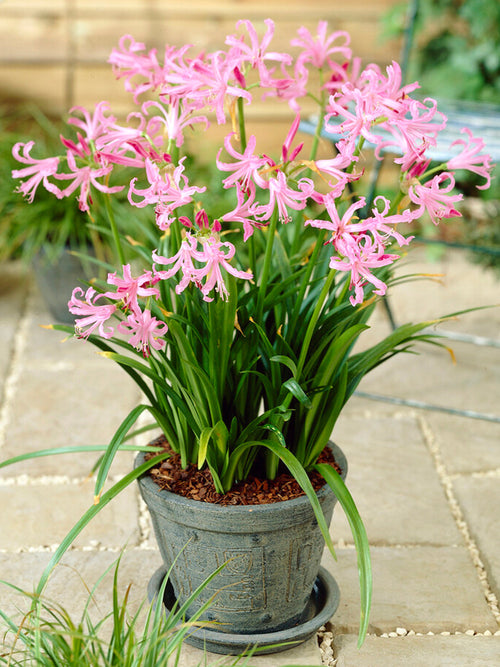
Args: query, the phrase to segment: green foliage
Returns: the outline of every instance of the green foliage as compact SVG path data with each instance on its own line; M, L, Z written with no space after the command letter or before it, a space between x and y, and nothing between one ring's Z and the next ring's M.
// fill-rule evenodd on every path
M16 160L12 154L13 146L19 142L26 142L26 136L35 141L37 147L32 150L33 156L40 159L61 152L60 133L67 131L67 126L59 119L51 119L35 106L26 106L13 109L0 109L0 261L19 258L28 263L42 250L49 263L55 260L64 248L88 256L91 248L96 258L88 260L96 265L112 266L112 244L111 231L107 225L97 224L98 219L105 219L108 202L96 191L93 195L95 201L92 215L79 209L76 197L59 199L42 187L38 188L36 196L29 206L17 188L19 183L12 178L12 171L21 169L25 166ZM109 204L121 233L143 243L151 239L152 222L143 210L136 209L132 217L126 204L126 194L114 198Z
M66 608L44 596L29 593L5 581L0 582L30 605L30 609L18 620L0 609L0 622L4 627L3 644L0 648L0 664L12 667L27 665L43 667L162 667L180 665L179 661L182 644L188 634L193 631L200 616L211 604L211 599L186 622L186 612L192 597L181 607L174 607L167 615L162 604L147 607L144 603L131 613L129 600L131 585L127 587L121 600L119 594L120 588L118 578L120 559L114 565L111 609L103 614L95 603L95 593L112 566L101 576L89 595L80 618L76 620ZM200 594L210 581L222 568L218 568L194 593L194 597ZM244 667L248 660L237 656L230 665ZM167 575L159 591L159 599L162 599L168 579Z
M443 99L474 101L484 103L500 104L500 2L496 0L419 0L413 43L408 65L407 80L418 80L421 86L421 94ZM467 204L460 208L466 222L455 231L451 240L441 237L439 230L423 225L421 232L425 238L448 242L456 242L464 247L473 247L473 252L468 253L471 260L498 271L500 267L500 216L498 204L500 197L500 184L497 176L493 179L491 188L486 191L478 191L479 179L473 174L459 171L456 175L456 188L467 197L474 197L490 203L483 204L488 220L483 220L485 213L471 217ZM384 37L401 37L407 25L408 1L396 5L389 10L383 20ZM433 253L439 255L440 250L435 248Z
M417 79L421 85L423 94L438 95L442 98L471 100L498 103L500 99L500 3L496 0L420 0L415 28L415 39L409 65L408 80ZM408 2L396 5L384 18L385 35L393 37L401 35L406 25Z
M60 125L50 120L40 111L33 107L11 111L4 109L0 114L0 260L21 257L28 263L43 246L47 251L50 258L56 257L62 247L67 246L74 250L81 250L95 244L99 246L102 242L97 232L91 229L89 216L79 211L77 201L59 200L45 190L41 191L31 206L27 206L21 194L16 191L17 183L12 179L11 171L23 167L12 155L12 148L18 142L25 142L28 132L36 139L40 150L39 157L53 153L55 144L60 144L59 137Z

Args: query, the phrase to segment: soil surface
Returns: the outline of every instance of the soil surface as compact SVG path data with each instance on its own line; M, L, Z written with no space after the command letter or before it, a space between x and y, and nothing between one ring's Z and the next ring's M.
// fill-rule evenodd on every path
M245 480L238 483L226 494L220 494L216 492L209 469L198 470L196 465L191 464L185 470L181 466L180 455L172 451L164 436L160 436L150 444L162 447L171 453L170 457L149 471L150 477L162 488L181 496L195 500L223 505L253 505L273 503L291 499L305 495L302 489L289 472L279 470L275 480L268 480L257 475L251 475ZM331 465L340 473L340 468L336 463L332 453L329 448L325 448L318 459L318 463L327 463ZM315 490L318 491L326 482L317 472L313 471L308 476ZM148 454L145 459L151 458L155 454Z

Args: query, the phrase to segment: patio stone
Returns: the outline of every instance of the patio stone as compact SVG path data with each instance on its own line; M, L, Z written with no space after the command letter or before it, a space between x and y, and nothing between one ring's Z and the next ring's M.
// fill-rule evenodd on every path
M398 626L417 632L464 632L471 628L479 632L489 631L496 632L498 626L487 603L469 554L465 547L440 547L418 546L409 548L371 547L374 587L369 632L376 634L395 631ZM337 549L337 563L325 549L322 564L333 574L340 588L340 607L331 621L335 633L357 633L359 626L359 588L355 549Z
M68 551L52 573L44 593L47 600L55 601L66 609L72 615L73 621L80 618L90 592L110 567L110 570L96 588L90 608L96 614L104 615L111 611L111 598L113 583L114 564L120 558L118 583L119 589L119 597L122 598L127 588L131 583L128 612L132 615L147 598L147 586L149 579L162 562L158 551L132 548L114 550L86 550L76 549ZM8 571L8 575L3 578L29 593L34 591L43 572L53 553L39 551L18 553L14 560L10 554L0 552L0 568L2 572ZM15 614L18 609L25 611L27 606L16 592L4 585L0 586L1 610L10 615Z
M0 302L1 306L0 329L0 387L5 381L14 349L14 341L17 329L25 303L29 282L25 271L19 262L2 262L0 266Z
M406 282L396 285L391 290L390 303L398 323L410 321L416 322L431 318L441 317L449 313L457 311L456 304L460 304L460 310L498 304L498 278L493 271L485 270L482 266L472 263L467 252L460 251L444 252L439 259L430 259L428 248L415 245L405 259L399 262L397 271L400 275L419 273L425 275L438 274L437 278ZM499 339L500 311L496 308L470 312L444 322L441 327L446 330L452 330Z
M242 663L246 667L270 667L303 666L307 665L311 667L321 664L321 656L317 640L313 637L299 646L278 653L259 656L255 655ZM206 652L183 643L179 662L179 666L186 667L228 667L233 664L235 660L235 656L223 656L210 652ZM174 666L174 660L172 660L172 667Z
M93 480L82 483L50 483L50 478L45 485L42 477L41 483L13 484L0 484L0 507L9 509L0 513L0 549L14 552L29 547L49 547L59 543L78 520L93 504ZM124 491L106 506L98 514L75 540L75 546L111 547L120 548L127 544L131 546L139 543L138 494L135 486Z
M421 344L415 348L419 355L397 355L372 371L360 382L359 391L415 400L457 410L469 410L485 414L498 415L498 397L491 388L500 384L500 354L491 353L491 349L460 342L443 341L455 351L456 364L445 350Z
M62 364L48 369L37 365L33 367L22 367L18 381L23 390L18 391L12 405L5 438L6 443L2 449L2 460L19 454L54 447L84 445L107 445L118 426L133 406L138 403L138 394L132 382L128 383L121 369L110 364L109 368L103 366L107 360L96 359L84 365ZM57 459L50 457L27 461L1 471L3 476L24 473L39 475L52 474L59 468L62 474L73 476L88 475L98 454L77 454ZM124 466L112 468L115 473L130 469L131 456L125 456Z
M397 418L385 416L368 418L351 414L339 417L332 438L345 453L348 461L347 485L357 505L364 522L370 542L374 545L403 544L422 544L449 545L458 543L461 539L450 511L435 468L415 418L410 416ZM341 539L349 543L353 541L349 525L341 508L336 506L330 532L334 540Z
M414 636L394 638L368 637L361 649L357 649L355 637L342 635L334 638L337 658L336 667L400 667L405 664L414 667L484 667L498 665L500 652L500 637L496 636L426 636Z
M453 488L472 537L476 543L491 586L496 595L500 598L500 541L499 518L500 496L500 475L480 477L461 477L453 480Z
M500 468L500 448L498 444L500 440L500 424L492 422L466 418L444 414L425 412L425 418L434 434L441 453L442 459L449 474L462 473L467 474L487 471Z

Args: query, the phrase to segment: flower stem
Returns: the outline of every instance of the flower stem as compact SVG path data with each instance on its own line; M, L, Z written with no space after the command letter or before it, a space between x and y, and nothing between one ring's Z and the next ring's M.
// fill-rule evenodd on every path
M311 149L310 156L310 162L316 159L318 149L319 145L319 141L321 134L321 130L324 122L325 108L325 97L323 87L323 71L321 67L318 71L320 79L320 97L318 119Z
M261 322L263 314L265 295L271 267L273 245L277 227L278 219L278 208L275 206L269 225L266 230L267 234L265 254L261 277L261 281L259 286L257 310L257 322Z
M305 273L303 277L296 297L296 301L291 320L289 334L291 340L294 334L296 325L300 314L300 310L303 303L305 294L310 282L312 273L316 266L316 262L323 245L326 234L326 230L320 230L320 234L316 241L313 249L308 261Z
M246 129L244 113L244 100L240 96L237 100L239 136L241 151L243 154L247 147ZM249 255L249 262L251 271L254 276L256 275L256 261L255 240L253 235L248 239Z
M247 147L246 130L245 121L244 117L244 113L243 98L239 97L237 101L238 115L239 133L240 145L243 153Z
M323 308L324 303L327 298L336 274L336 270L330 270L326 278L307 328L301 350L297 366L296 380L300 383L300 376L307 357L309 346L320 315Z
M107 215L110 225L118 259L122 267L126 263L123 249L114 214L112 208L109 196L105 196L105 207Z

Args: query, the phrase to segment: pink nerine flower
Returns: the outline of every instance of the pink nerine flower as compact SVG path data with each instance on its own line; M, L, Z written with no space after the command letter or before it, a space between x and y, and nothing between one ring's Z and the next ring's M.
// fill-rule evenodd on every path
M197 247L197 240L187 232L178 251L174 256L169 258L159 255L154 251L152 255L153 261L165 266L174 265L166 271L158 270L154 264L153 269L156 277L162 280L167 280L171 278L178 272L182 272L182 277L175 290L178 295L192 282L198 283L197 276L197 270L193 263L196 259Z
M72 173L61 173L56 175L56 178L63 180L72 180L72 183L62 191L62 196L70 196L79 186L80 192L78 197L79 207L81 211L89 211L89 199L92 204L91 191L91 185L102 192L111 194L121 191L124 186L107 186L97 180L97 179L108 175L112 170L112 166L102 167L83 166L79 167L72 152L68 150L67 157L67 163L69 168Z
M448 194L453 190L455 183L453 176L447 171L437 175L430 181L424 184L416 183L410 186L408 192L411 201L417 205L419 209L414 213L417 217L423 214L426 209L433 223L436 225L444 218L456 217L461 215L454 207L455 202L459 201L464 198L462 194ZM448 185L440 186L448 180Z
M168 327L166 323L155 318L151 313L149 309L145 309L144 312L139 311L130 313L125 322L120 322L117 329L122 333L130 335L129 344L141 351L146 358L150 355L150 348L158 350L163 349L166 343L161 337L167 333Z
M240 222L243 226L244 234L243 239L245 243L253 233L255 227L263 227L263 224L255 220L255 214L259 205L255 200L255 185L249 181L248 190L244 191L242 186L236 183L237 193L237 198L238 202L236 208L220 217L218 222Z
M196 259L201 262L205 262L205 266L201 269L197 271L197 279L201 281L205 277L205 283L201 286L201 291L204 296L204 301L212 301L212 297L207 296L214 289L218 292L222 299L227 300L229 294L224 282L221 270L222 268L232 275L238 278L250 280L254 276L249 272L239 271L230 265L230 261L233 257L235 253L235 248L230 242L221 242L214 237L202 240L203 251L196 254ZM223 248L227 248L227 252L223 252Z
M149 112L152 107L158 109L161 115L155 116L155 121L163 126L165 136L170 140L175 142L176 146L179 147L184 143L184 128L191 127L197 123L204 123L206 130L209 124L208 119L204 115L193 116L193 108L188 104L184 103L178 98L174 98L169 102L168 96L164 96L164 105L152 100L143 104L143 108L144 112Z
M116 305L112 304L102 305L96 305L96 302L105 295L96 292L95 288L89 287L85 293L85 302L78 298L77 295L84 295L83 288L77 287L73 290L71 298L68 303L68 308L71 313L82 318L75 321L75 332L78 337L86 338L98 328L99 336L107 339L111 338L114 332L113 327L109 327L106 331L104 325L114 313L116 309Z
M353 219L358 220L354 213L364 207L366 203L364 196L350 205L341 217L336 206L334 196L329 194L325 196L324 201L330 220L313 219L308 219L305 224L318 228L326 229L332 233L331 242L335 244L341 237L347 237L351 235L357 235L362 232L366 232L370 226L366 221L353 222Z
M312 165L313 170L332 177L335 181L329 180L328 184L331 189L331 193L333 197L337 197L341 195L347 183L359 179L363 173L349 172L345 170L358 160L357 156L353 155L352 151L353 145L345 140L340 140L336 145L338 153L334 158L316 160Z
M148 90L157 88L163 81L163 70L158 61L156 49L152 49L145 55L141 52L145 51L145 45L140 42L136 42L132 36L128 35L124 35L120 40L118 49L113 49L108 61L112 64L114 73L117 78L125 78L125 90L134 93L134 101L137 103L139 95ZM137 76L147 80L137 83Z
M321 68L326 64L330 65L331 61L330 56L334 54L341 54L346 60L350 60L352 54L351 50L348 46L350 42L350 37L348 33L344 31L336 31L327 35L328 23L325 21L319 21L317 29L317 34L313 36L307 28L302 27L297 30L299 37L291 40L291 45L303 49L298 59L304 62L310 62L315 68ZM339 39L343 40L344 44L335 44Z
M38 159L31 157L30 153L34 145L33 141L25 143L16 143L12 150L13 156L20 162L31 166L12 171L12 178L22 178L29 177L27 181L21 183L17 190L28 198L28 202L32 203L37 189L41 182L49 192L55 194L59 199L63 196L60 189L48 180L49 176L54 176L57 172L59 164L59 157L54 157L42 159ZM22 148L22 156L20 152Z
M330 268L338 270L348 271L351 273L350 286L356 293L350 297L351 304L354 306L363 302L364 298L364 287L368 282L374 285L376 294L384 295L387 288L386 284L372 273L370 269L374 269L391 264L400 256L385 254L378 244L369 235L361 235L356 238L352 237L339 239L336 247L338 251L344 258L333 256L330 260Z
M248 139L247 145L243 153L240 153L231 146L231 139L236 133L230 133L224 137L224 145L225 149L230 156L234 158L234 162L226 163L219 160L222 149L219 150L216 160L217 168L221 171L230 171L234 172L223 180L224 187L228 188L239 182L245 190L249 183L255 176L258 170L268 163L268 159L254 154L256 146L256 137L252 134Z
M184 169L184 157L180 160L178 166L172 171L168 165L161 165L148 158L145 162L145 170L147 179L150 184L149 188L137 188L135 184L138 178L133 178L130 183L128 197L130 204L141 208L151 204L156 204L156 220L158 227L162 230L167 230L172 221L172 214L175 209L191 202L193 194L204 192L206 187L189 186L187 177L183 175ZM142 197L142 201L132 199L134 195Z
M256 212L259 220L270 220L276 205L280 221L286 223L292 220L287 207L295 210L301 210L305 208L308 199L314 191L314 184L309 178L303 178L298 181L299 190L293 190L288 184L286 176L284 172L278 170L276 177L270 178L267 183L267 187L269 191L269 204L259 206ZM266 181L259 182L260 187L266 187Z
M79 112L83 117L83 119L75 116L70 116L68 120L68 124L74 125L82 130L85 134L85 138L87 142L94 141L106 133L109 127L116 123L116 118L112 116L105 117L105 112L109 110L109 103L102 101L95 105L94 113L92 113L82 106L75 106L70 109L71 113Z
M119 277L116 272L108 274L107 280L108 284L113 285L117 288L115 292L106 292L105 296L112 299L122 300L125 308L129 308L134 312L139 312L140 308L138 302L138 297L159 296L159 290L151 285L153 278L151 271L147 271L137 278L132 278L130 263L122 267L123 278Z
M447 165L448 169L453 170L464 169L475 173L484 178L486 182L482 185L478 186L478 189L486 189L490 187L491 179L490 172L493 167L491 160L491 156L480 152L483 150L485 145L482 139L473 137L471 130L467 128L464 128L460 131L467 134L469 138L468 142L463 139L457 139L450 146L460 145L464 146L462 152L448 161Z
M241 20L237 22L236 27L245 26L250 40L250 45L247 45L242 38L235 36L228 36L225 43L233 49L229 52L230 58L237 58L240 63L247 63L253 68L258 69L261 80L268 80L269 74L265 62L269 60L286 64L291 64L291 56L285 53L267 52L267 48L272 40L274 33L274 22L270 19L265 19L266 33L260 42L256 31L252 23L248 20Z

